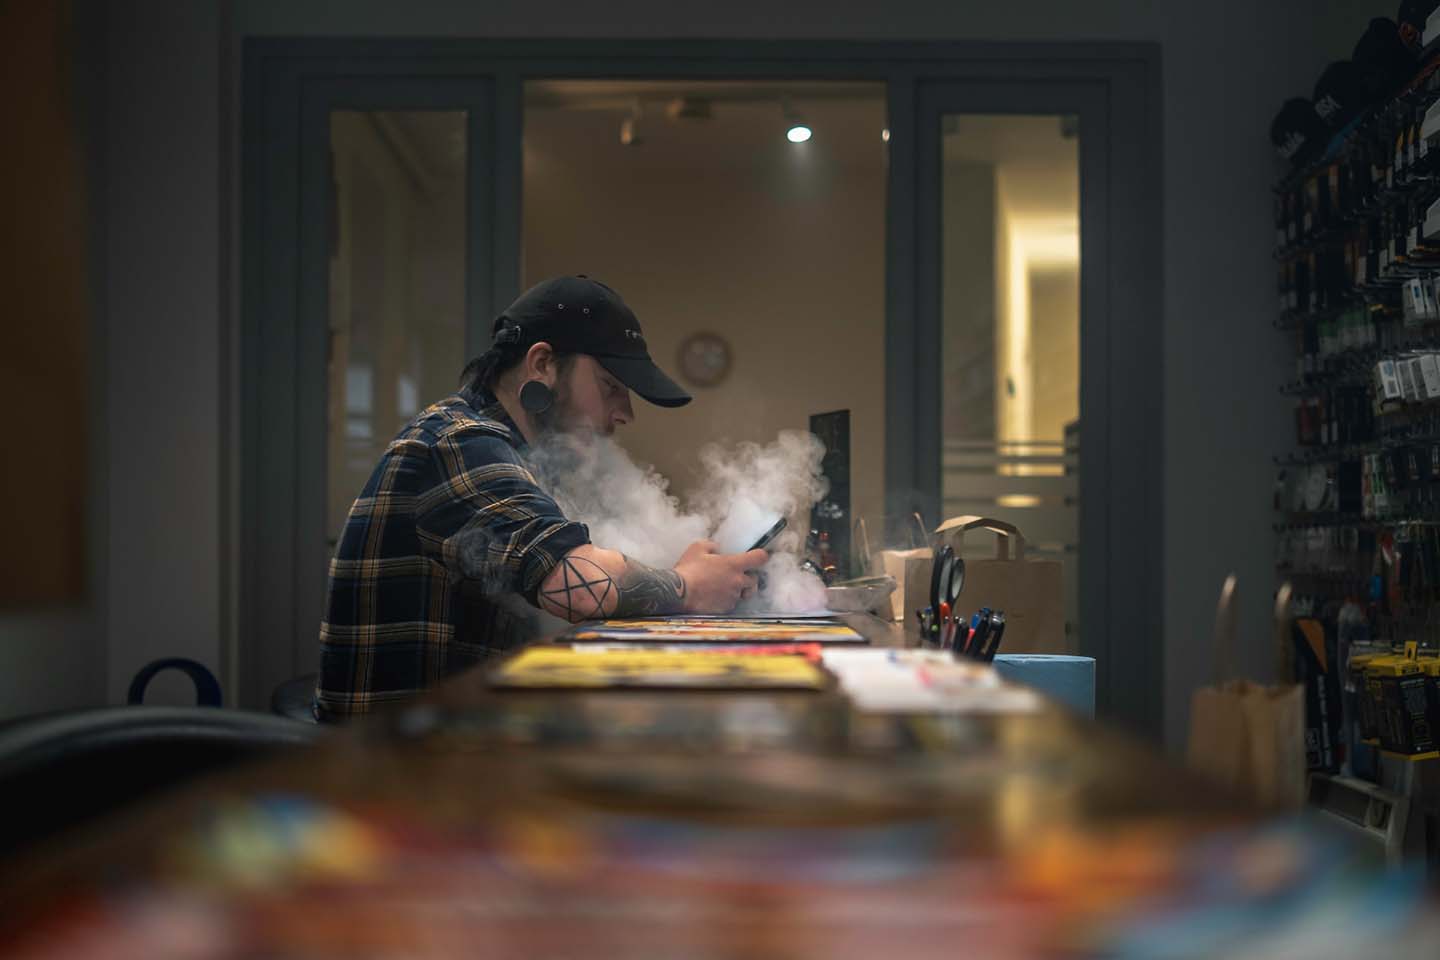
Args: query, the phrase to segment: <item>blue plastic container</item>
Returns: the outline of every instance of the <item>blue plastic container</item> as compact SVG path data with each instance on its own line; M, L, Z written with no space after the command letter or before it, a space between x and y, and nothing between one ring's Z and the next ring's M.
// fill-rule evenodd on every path
M1000 654L995 657L994 665L1000 676L1009 682L1029 687L1087 717L1093 717L1095 708L1095 659L1087 657L1062 655L1019 654Z

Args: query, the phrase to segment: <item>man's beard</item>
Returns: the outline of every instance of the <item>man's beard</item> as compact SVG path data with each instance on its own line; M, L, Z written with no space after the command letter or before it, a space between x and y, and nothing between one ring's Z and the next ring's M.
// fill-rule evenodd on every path
M544 438L551 438L573 432L573 423L574 419L571 409L569 391L557 383L552 402L545 410L532 414L532 419L540 436Z
M557 385L553 402L546 410L530 415L540 438L553 440L562 437L583 444L592 440L601 433L571 408L569 391Z

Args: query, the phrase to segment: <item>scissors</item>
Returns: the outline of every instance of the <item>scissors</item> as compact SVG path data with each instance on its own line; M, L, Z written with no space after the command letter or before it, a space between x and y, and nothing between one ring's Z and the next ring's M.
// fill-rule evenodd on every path
M929 633L932 641L940 638L946 626L939 622L943 603L945 609L952 611L956 610L956 602L963 588L965 577L965 565L963 559L955 555L953 548L947 545L935 550L932 559L932 573L929 597L933 614Z

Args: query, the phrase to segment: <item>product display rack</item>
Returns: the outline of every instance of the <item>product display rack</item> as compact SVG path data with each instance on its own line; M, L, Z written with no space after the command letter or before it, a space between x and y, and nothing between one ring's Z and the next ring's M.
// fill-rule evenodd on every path
M1333 621L1346 601L1363 606L1376 644L1417 641L1431 653L1440 648L1440 287L1440 75L1432 58L1396 96L1349 122L1319 158L1285 175L1276 185L1276 261L1280 304L1273 326L1295 339L1296 375L1279 389L1295 405L1296 447L1276 456L1277 576L1295 585L1295 614Z

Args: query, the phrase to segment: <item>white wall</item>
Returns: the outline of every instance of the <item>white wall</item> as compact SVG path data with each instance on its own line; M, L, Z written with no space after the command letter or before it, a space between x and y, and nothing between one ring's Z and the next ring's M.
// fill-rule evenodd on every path
M216 426L229 401L218 376L220 344L232 336L216 266L226 257L237 224L219 221L220 184L238 161L232 150L220 155L223 116L234 118L239 39L261 35L560 36L1152 41L1162 44L1164 83L1164 337L1166 443L1164 500L1167 739L1182 737L1188 692L1207 672L1206 637L1220 578L1232 567L1243 577L1242 640L1255 649L1248 666L1263 675L1266 595L1270 586L1269 456L1289 443L1284 407L1274 394L1287 344L1269 326L1272 291L1268 184L1275 173L1266 137L1269 119L1285 96L1307 93L1325 62L1346 56L1369 16L1393 14L1394 3L1220 0L1201 5L1177 0L1037 1L1026 4L894 0L880 10L870 3L800 0L783 5L747 0L688 9L666 2L564 3L354 0L345 4L294 0L135 3L109 44L119 85L111 89L110 299L112 403L110 595L111 684L156 649L216 657L222 625L219 585L221 504ZM221 64L219 29L233 15L234 52Z
M851 409L851 505L855 516L866 516L869 529L879 529L883 514L884 400L884 173L880 132L884 125L883 86L869 100L805 103L805 116L822 135L799 148L782 140L775 105L721 103L705 124L667 126L659 116L644 125L645 145L622 147L615 134L618 122L611 112L537 109L527 113L524 215L524 287L552 275L585 271L614 286L637 313L656 363L685 383L677 362L683 339L701 330L722 334L732 348L732 372L719 386L691 388L697 402L673 411L634 400L637 423L617 435L630 454L671 480L671 492L683 499L702 484L700 449L711 442L772 442L781 429L809 429L809 415L835 409Z

